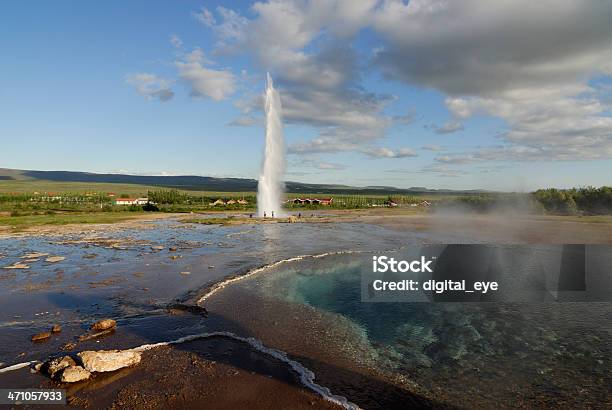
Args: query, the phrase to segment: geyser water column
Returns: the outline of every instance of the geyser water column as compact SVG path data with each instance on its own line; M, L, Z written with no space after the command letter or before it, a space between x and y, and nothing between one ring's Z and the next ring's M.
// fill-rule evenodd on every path
M265 108L266 122L265 147L261 173L259 178L257 200L259 216L263 218L264 214L268 217L281 215L281 198L284 184L283 179L285 168L285 154L282 130L281 111L281 103L279 93L274 89L272 79L268 72L265 95Z

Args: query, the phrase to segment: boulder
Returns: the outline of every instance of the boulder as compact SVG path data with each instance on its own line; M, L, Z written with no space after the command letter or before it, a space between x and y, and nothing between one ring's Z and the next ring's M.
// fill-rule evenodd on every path
M175 252L179 249L176 247L169 247L169 251L171 252Z
M108 319L103 319L98 321L91 326L92 330L100 331L112 329L116 327L116 321L112 319L106 318Z
M76 365L76 362L69 356L62 356L64 357L59 357L51 360L45 363L42 367L50 377L54 378L58 372L68 367Z
M33 341L40 341L48 339L50 336L51 338L51 333L49 332L42 332L32 336L31 339Z
M88 379L91 374L88 370L80 366L72 366L65 368L61 374L60 381L67 383L72 383Z
M61 256L51 256L47 258L46 257L45 261L50 263L54 263L62 261L66 259L65 257Z
M134 365L139 363L141 359L141 353L133 351L124 351L114 350L102 351L84 351L78 354L78 355L82 362L84 368L91 372L108 372L117 370L126 367Z
M51 330L52 333L57 333L61 332L62 328L61 325L57 324L54 324Z

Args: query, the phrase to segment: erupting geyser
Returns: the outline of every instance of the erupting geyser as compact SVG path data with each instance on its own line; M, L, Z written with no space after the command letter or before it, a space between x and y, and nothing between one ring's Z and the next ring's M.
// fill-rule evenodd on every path
M283 177L285 168L284 145L282 130L281 113L281 103L279 94L274 88L270 74L268 72L265 96L265 103L266 125L265 148L261 172L259 179L257 199L259 216L275 217L281 215L281 196L283 189Z

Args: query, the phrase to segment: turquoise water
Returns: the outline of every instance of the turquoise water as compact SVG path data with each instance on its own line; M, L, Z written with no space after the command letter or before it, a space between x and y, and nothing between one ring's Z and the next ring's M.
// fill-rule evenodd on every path
M526 398L529 403L561 403L576 402L600 404L609 400L609 390L612 380L609 370L612 358L612 341L610 324L612 305L607 303L365 303L361 301L361 272L370 268L371 256L344 255L330 257L323 260L299 262L289 269L276 270L257 277L257 287L270 299L280 299L344 316L364 330L377 359L371 364L384 372L403 376L430 390L440 390L455 403L468 403L476 398L482 403L490 405L501 400L517 406ZM251 287L247 282L240 286Z

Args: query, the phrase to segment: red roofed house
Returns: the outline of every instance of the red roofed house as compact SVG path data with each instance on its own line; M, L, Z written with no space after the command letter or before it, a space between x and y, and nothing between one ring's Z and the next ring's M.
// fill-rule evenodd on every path
M318 204L326 206L331 205L333 201L333 198L293 198L295 199L290 199L285 202L292 202L295 204Z

